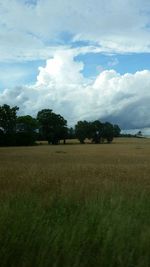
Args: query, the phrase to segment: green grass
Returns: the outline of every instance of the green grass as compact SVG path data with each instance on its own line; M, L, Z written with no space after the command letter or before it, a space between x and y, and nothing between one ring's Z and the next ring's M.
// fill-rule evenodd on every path
M0 266L23 267L33 266L40 267L95 267L99 266L106 267L150 267L150 198L149 194L150 184L148 175L150 168L148 154L150 144L145 142L138 144L138 150L136 143L95 146L75 146L43 147L7 149L0 150L0 158L3 162L0 168L1 173L0 186L1 184L0 197Z
M129 197L122 195L116 195L115 192L108 196L98 194L94 197L90 199L78 201L74 199L60 198L47 199L47 203L43 203L37 196L17 196L6 202L1 203L1 222L0 226L1 238L0 245L1 249L0 254L0 258L1 266L125 266L149 266L150 260L149 248L150 248L150 227L149 212L150 202L147 195L139 194L133 197Z

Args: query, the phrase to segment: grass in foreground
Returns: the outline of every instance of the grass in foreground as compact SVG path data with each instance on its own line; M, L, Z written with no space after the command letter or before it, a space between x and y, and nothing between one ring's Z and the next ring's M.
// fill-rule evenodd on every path
M150 187L149 175L150 171L150 160L148 156L150 151L150 140L135 140L126 141L122 139L111 145L80 145L56 146L44 146L29 148L0 148L0 202L1 206L0 215L0 266L37 266L59 266L63 267L78 266L101 266L146 267L150 266L150 255L149 251L150 245L150 199L149 195Z

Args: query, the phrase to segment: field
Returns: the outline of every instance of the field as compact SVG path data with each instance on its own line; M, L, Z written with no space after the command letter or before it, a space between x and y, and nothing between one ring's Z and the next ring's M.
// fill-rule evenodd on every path
M17 267L100 267L150 267L150 139L143 139L121 138L116 140L111 144L96 145L92 144L81 145L76 143L56 146L41 145L32 147L0 148L0 262L0 266Z

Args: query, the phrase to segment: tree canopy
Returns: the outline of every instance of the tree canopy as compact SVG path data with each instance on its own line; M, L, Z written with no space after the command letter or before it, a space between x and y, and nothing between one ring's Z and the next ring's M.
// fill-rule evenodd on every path
M120 127L116 124L114 126L114 137L119 137L121 132L121 131Z
M93 143L102 143L106 139L108 143L111 143L113 139L115 136L119 136L120 132L120 129L118 125L114 125L108 122L103 123L98 120L92 122L82 121L78 121L76 125L75 126L75 130L76 136L82 144L84 143L86 138L90 139Z
M32 132L36 130L38 128L38 124L37 119L36 119L29 115L24 115L26 116L20 116L18 117L16 123L17 121L17 126L18 130L20 129L21 131L21 125L22 127L22 131L28 132Z
M52 144L58 144L61 139L65 139L67 136L67 122L60 114L56 114L50 109L42 109L44 110L39 111L37 115L37 119L39 123L40 131L41 134L45 140Z
M81 144L82 142L82 145L87 137L88 135L89 137L89 128L90 130L89 123L86 121L78 121L76 125L75 126L75 130L76 136L79 140Z
M5 104L2 106L0 106L0 127L2 127L3 128L5 133L10 133L15 132L16 123L17 117L17 112L19 109L19 107L15 106L11 108L9 105Z
M93 143L101 143L105 140L109 143L111 143L114 137L120 136L120 127L116 124L114 125L109 122L102 123L101 121L97 120L89 122L85 120L77 122L74 128L73 127L69 128L67 126L67 121L59 114L54 113L52 109L43 109L38 112L36 118L29 115L17 116L17 111L20 109L17 106L11 107L5 103L4 105L0 106L0 145L30 145L34 144L36 140L47 140L49 144L59 144L60 140L64 140L64 144L67 138L79 138L80 143L84 143L86 138L90 140Z

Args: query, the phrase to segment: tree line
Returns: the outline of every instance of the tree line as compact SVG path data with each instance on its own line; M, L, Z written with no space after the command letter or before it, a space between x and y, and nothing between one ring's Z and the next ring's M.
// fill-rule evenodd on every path
M86 139L90 139L92 143L103 143L105 140L109 143L111 143L114 137L118 137L121 131L118 125L114 125L109 122L102 123L98 120L90 122L86 121L78 121L74 127L68 128L67 125L67 121L59 114L54 113L52 109L43 109L37 113L36 119L29 115L17 116L18 109L20 108L16 106L12 107L6 104L0 106L0 146L29 145L33 145L38 140L46 140L50 144L58 144L63 139L65 144L66 139L72 139L77 138L80 142L80 143L84 144Z

